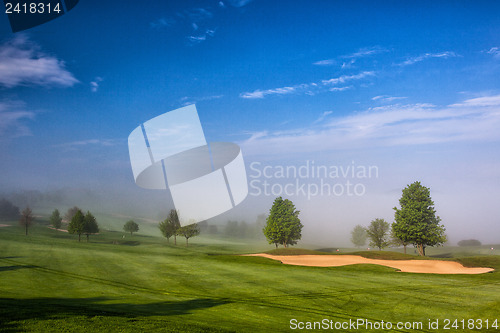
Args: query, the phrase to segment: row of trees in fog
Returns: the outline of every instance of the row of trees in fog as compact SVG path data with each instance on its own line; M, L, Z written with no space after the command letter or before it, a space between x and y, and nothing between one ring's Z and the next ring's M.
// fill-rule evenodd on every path
M174 239L174 245L178 244L177 243L177 236L181 236L185 237L186 241L186 246L188 246L188 239L194 237L200 234L200 229L197 223L195 223L182 227L180 223L180 219L177 210L171 209L166 219L159 223L159 228L163 236L167 238L167 243L173 235Z
M430 195L430 189L424 186L419 182L414 182L402 190L402 196L399 201L401 208L394 207L395 213L395 221L391 225L383 219L379 218L372 220L368 228L358 225L351 231L351 241L355 246L360 247L365 245L367 238L370 239L370 246L376 247L380 250L389 246L403 246L405 254L407 245L413 245L421 256L425 256L425 248L429 246L438 246L444 244L447 240L445 233L445 227L440 223L441 219L436 214L433 201Z

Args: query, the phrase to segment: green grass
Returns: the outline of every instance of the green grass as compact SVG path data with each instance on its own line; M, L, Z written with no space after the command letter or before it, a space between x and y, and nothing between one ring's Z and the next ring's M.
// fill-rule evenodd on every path
M258 243L218 242L201 236L192 239L187 249L181 237L177 246L169 245L163 238L140 234L123 238L124 232L105 231L90 238L91 243L77 242L77 237L39 225L30 229L30 235L25 237L18 226L0 228L0 331L13 332L37 331L46 332L290 332L290 320L294 318L300 321L320 321L326 318L335 321L346 321L361 318L373 321L418 321L424 323L424 332L436 332L426 328L428 319L465 318L500 320L500 272L478 275L443 275L402 273L390 268L373 265L356 265L333 268L304 267L287 265L266 258L238 256L232 254L266 251L270 249L270 245ZM500 256L457 258L467 266L489 266L500 269ZM384 255L393 258L400 255L370 251L362 255ZM299 249L296 254L316 254ZM403 329L395 332L417 332Z

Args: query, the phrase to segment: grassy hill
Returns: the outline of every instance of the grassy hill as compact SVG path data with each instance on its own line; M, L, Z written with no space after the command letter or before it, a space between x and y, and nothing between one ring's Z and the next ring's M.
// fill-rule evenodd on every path
M436 332L427 328L428 319L479 319L500 320L500 272L478 275L441 275L401 273L389 268L370 265L360 265L332 268L289 266L265 258L236 256L232 254L264 251L272 247L261 243L220 242L201 237L193 238L186 249L182 237L176 246L167 243L164 238L140 234L123 238L124 232L104 231L90 238L90 243L78 243L76 236L39 225L32 228L26 237L18 226L0 228L0 331L79 332L83 331L94 332L289 332L291 319L304 322L328 319L334 322L364 319L374 322L382 320L394 323L406 321L423 323L422 332ZM467 265L488 265L500 268L500 256L466 257L458 259ZM400 329L395 332L415 332L416 330Z

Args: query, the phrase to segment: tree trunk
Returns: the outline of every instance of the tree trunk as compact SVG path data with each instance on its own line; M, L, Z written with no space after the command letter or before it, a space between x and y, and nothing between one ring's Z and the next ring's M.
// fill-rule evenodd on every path
M188 238L186 236L186 247L188 247Z
M278 243L275 243L275 247L278 248Z
M79 243L80 241L81 234L78 234L79 238L78 239Z
M404 254L408 253L406 251L406 249L407 245L404 244L403 247L404 245Z
M421 256L425 256L425 249L423 245L424 244L418 244L417 246L418 254Z
M26 222L25 229L25 234L27 237L28 233L28 225Z
M174 245L176 245L176 235L174 235Z
M132 235L132 230L130 233L131 237Z
M88 244L89 241L89 234L86 234L86 240Z
M287 247L287 243L285 242L284 241L283 245L286 249Z

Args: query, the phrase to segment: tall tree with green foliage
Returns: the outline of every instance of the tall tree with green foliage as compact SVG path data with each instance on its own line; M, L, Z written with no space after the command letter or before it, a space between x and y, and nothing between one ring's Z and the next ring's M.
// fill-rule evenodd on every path
M84 227L85 223L84 220L84 216L81 210L79 209L78 209L73 216L68 226L68 233L73 234L78 234L78 240L80 243L81 237L81 235L84 231Z
M200 234L200 230L198 225L195 223L188 225L179 228L179 234L185 237L186 239L186 247L188 247L188 239L192 237L194 237Z
M380 250L385 247L389 246L388 234L390 227L389 223L387 223L384 219L376 218L378 219L372 220L369 226L366 230L367 234L370 239L370 246L376 247Z
M166 237L168 242L170 237L174 236L174 245L176 245L176 236L179 235L179 230L181 226L180 223L179 217L177 212L175 209L171 209L168 216L164 221L160 222L159 227L164 237Z
M296 210L294 204L288 199L283 200L281 196L275 199L275 200L270 210L270 213L267 219L267 223L263 230L263 232L270 244L275 244L278 248L278 244L282 244L285 248L289 245L294 245L301 237L301 231L303 227L298 216L300 211Z
M25 235L28 235L28 228L32 225L34 221L34 217L31 210L28 205L21 213L20 219L19 221L20 225L24 227L25 229Z
M60 229L62 225L62 219L60 215L60 213L58 209L55 209L52 213L49 219L49 221L54 228L56 229Z
M367 234L366 229L360 225L356 225L351 232L351 242L357 247L361 247L365 245L366 244Z
M130 232L131 237L134 231L135 232L139 231L139 226L135 221L131 220L130 220L126 222L123 228L125 232Z
M89 235L91 234L95 234L99 232L99 228L95 217L88 211L84 217L84 221L83 232L86 236L87 242L89 242Z
M420 182L416 181L402 190L402 196L399 201L401 208L394 207L395 213L395 221L392 226L394 235L400 240L408 244L412 244L417 248L419 255L425 256L425 248L428 246L438 246L444 244L447 240L444 226L440 224L441 219L436 214L433 201L430 195L430 189L422 185Z

